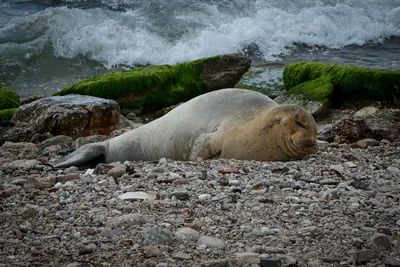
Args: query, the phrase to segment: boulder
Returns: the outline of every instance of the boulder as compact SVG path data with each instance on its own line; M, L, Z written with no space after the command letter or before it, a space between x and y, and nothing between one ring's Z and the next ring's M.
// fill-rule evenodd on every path
M34 125L28 123L18 122L19 123L14 123L10 121L5 121L1 122L0 120L0 145L4 144L7 141L16 142L14 143L23 142L29 142L36 132Z
M396 102L400 95L399 85L400 83L400 72L396 71L382 70L366 68L319 62L298 62L285 67L283 77L284 87L288 94L300 94L313 101L329 101L334 104L339 104L357 101L385 101L391 103Z
M224 88L234 87L244 74L250 67L251 59L246 56L237 54L231 54L206 58L175 65L156 65L124 71L115 72L93 77L63 89L54 95L80 94L112 99L118 102L121 108L136 110L140 113L154 112L163 108L187 101L194 97L207 92Z
M90 96L74 95L61 96L46 97L22 106L15 111L11 122L22 123L26 123L33 126L35 133L43 133L48 132L54 135L66 135L75 139L82 136L87 136L95 134L103 134L107 135L118 128L120 114L118 104L114 101ZM33 136L32 134L28 140Z

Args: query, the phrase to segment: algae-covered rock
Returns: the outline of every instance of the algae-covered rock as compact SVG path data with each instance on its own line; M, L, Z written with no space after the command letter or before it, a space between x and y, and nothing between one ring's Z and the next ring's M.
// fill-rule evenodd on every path
M0 120L10 121L14 113L17 108L10 108L12 109L8 109L0 110Z
M283 79L285 88L289 94L301 94L311 100L318 101L322 101L328 99L333 103L338 104L344 102L365 100L394 102L400 95L400 72L365 68L318 62L298 62L285 67L283 75Z
M184 63L172 66L168 65L156 65L124 71L115 72L93 77L70 86L55 94L56 95L78 94L95 96L108 99L112 99L118 102L121 108L136 109L141 112L154 111L186 101L200 94L219 89L233 87L250 67L251 61L248 57L240 55L234 54L230 55L217 56Z
M10 109L14 108L18 108L20 106L20 102L19 95L15 92L9 89L4 87L0 87L0 110Z

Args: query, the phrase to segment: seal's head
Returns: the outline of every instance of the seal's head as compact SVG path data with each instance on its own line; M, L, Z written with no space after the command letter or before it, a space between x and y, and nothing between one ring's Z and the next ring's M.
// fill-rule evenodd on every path
M271 134L276 137L276 148L282 152L288 159L301 159L308 155L316 152L317 148L317 127L314 119L310 113L300 106L291 104L290 104L273 107L269 112L269 121L267 121L265 126L262 131L269 131L268 135L271 136Z

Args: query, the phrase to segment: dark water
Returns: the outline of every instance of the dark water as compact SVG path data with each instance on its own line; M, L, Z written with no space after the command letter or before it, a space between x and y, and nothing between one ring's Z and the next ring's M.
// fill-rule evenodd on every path
M151 64L173 64L219 54L234 53L245 53L253 56L253 67L262 69L262 75L255 77L253 82L279 80L285 64L301 60L317 60L384 69L400 70L400 0L307 0L186 0L104 0L32 1L0 0L0 85L16 90L22 97L34 94L50 95L68 85L94 75L116 70Z

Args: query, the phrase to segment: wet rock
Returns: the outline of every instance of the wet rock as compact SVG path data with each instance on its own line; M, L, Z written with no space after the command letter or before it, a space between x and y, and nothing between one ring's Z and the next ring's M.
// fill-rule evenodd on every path
M390 238L387 235L379 233L375 233L371 238L370 240L375 249L376 249L379 251L391 252L392 251L392 247Z
M225 247L225 245L223 241L217 238L215 238L207 236L201 236L197 242L197 246L204 246L210 248L221 248Z
M109 134L118 127L119 119L119 106L114 100L108 100L90 96L76 95L67 95L65 96L56 96L43 98L20 107L16 110L12 119L13 122L21 122L30 124L34 126L35 132L49 132L54 135L66 135L75 138L96 134Z
M153 227L149 228L145 228L142 232L141 235L142 239L142 243L145 245L171 245L174 241L174 237L172 233L167 229L165 229L157 227Z

